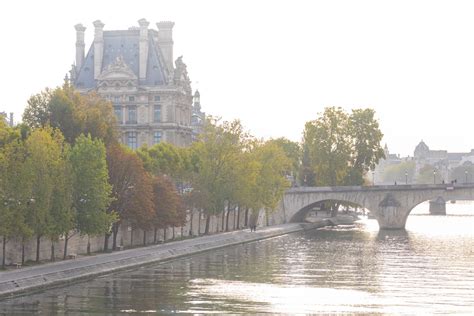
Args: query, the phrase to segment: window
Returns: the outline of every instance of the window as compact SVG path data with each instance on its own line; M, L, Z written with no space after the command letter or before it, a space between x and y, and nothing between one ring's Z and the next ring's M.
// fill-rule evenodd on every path
M154 96L154 100L155 102L158 101L159 103L160 99L160 96Z
M128 132L127 135L127 143L128 147L135 150L136 148L137 150L137 132Z
M135 100L135 96L129 96L129 100L130 102L134 102Z
M154 108L154 112L153 119L154 117L153 121L156 122L161 122L161 105L155 105Z
M121 101L121 97L119 96L114 96L114 97L113 101L117 103Z
M128 106L128 119L127 124L136 124L137 122L137 111L136 106Z
M162 132L160 131L155 131L154 134L154 144L160 143L162 138Z
M116 116L118 124L122 124L123 121L122 116L122 108L120 107L114 107L114 112Z

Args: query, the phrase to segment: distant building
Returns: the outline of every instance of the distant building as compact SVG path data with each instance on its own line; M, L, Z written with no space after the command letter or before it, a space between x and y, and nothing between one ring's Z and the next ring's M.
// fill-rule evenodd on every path
M389 166L399 164L403 162L414 161L415 165L414 176L414 181L419 174L422 168L428 165L432 166L437 175L438 179L448 181L452 170L462 165L474 163L474 148L470 152L458 153L451 153L446 150L431 150L425 142L422 140L415 148L413 157L404 157L402 158L398 155L390 154L386 144L384 148L386 158L381 160L374 170L374 174L375 182L379 184L383 184L384 174ZM391 181L384 184L394 184Z
M11 127L15 126L14 125L14 113L12 112L9 113L9 117L6 112L0 112L0 119L3 119L6 124Z
M113 103L115 113L119 122L120 140L131 148L135 149L145 144L149 146L164 141L180 146L188 146L193 138L192 116L194 111L192 91L186 65L180 56L173 62L173 45L172 30L175 22L160 22L156 24L159 30L149 29L149 21L141 19L138 27L132 27L127 30L116 30L104 31L104 24L99 20L93 22L95 31L94 40L86 56L85 54L84 33L86 29L82 24L76 25L76 62L71 71L71 80L78 91L85 93L94 91Z

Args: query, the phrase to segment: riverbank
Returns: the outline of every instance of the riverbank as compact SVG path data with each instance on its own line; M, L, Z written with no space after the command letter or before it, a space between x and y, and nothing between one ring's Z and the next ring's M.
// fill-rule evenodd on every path
M13 296L39 291L44 288L70 284L76 281L90 278L120 270L127 269L156 262L170 260L185 256L215 249L264 239L301 231L323 227L329 224L325 221L320 221L313 223L294 223L262 228L252 233L248 229L206 236L163 244L140 248L125 250L101 255L81 257L74 260L69 260L7 271L0 273L0 299Z

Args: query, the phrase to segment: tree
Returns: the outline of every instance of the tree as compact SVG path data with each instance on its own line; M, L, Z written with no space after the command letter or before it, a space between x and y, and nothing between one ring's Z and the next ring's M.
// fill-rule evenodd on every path
M58 180L63 185L67 186L65 181L66 173L62 146L64 145L62 136L59 131L55 131L51 129L35 129L30 135L26 141L27 159L24 167L29 170L32 189L31 195L34 201L28 209L27 221L37 238L36 261L39 262L40 258L40 243L41 237L49 233L53 239L63 232L63 227L59 227L63 224L62 218L63 212L69 212L71 198L66 196L67 187L59 187ZM68 231L70 226L66 225ZM53 218L55 214L58 218ZM54 215L51 211L54 210Z
M382 176L383 181L387 183L392 183L396 182L399 183L403 183L407 182L412 183L415 176L415 161L407 161L399 164L391 165L386 167Z
M272 143L281 148L284 152L286 156L291 162L291 167L286 173L287 175L292 177L293 181L298 177L298 173L301 169L302 153L301 147L299 143L291 141L287 139L282 137L283 138L272 139L267 142Z
M26 212L32 201L31 196L31 186L29 169L25 168L25 162L27 155L26 149L22 140L18 137L9 139L8 142L1 135L10 135L14 133L6 125L2 127L0 121L0 138L4 139L0 147L0 184L0 235L3 239L2 256L2 268L5 268L6 249L6 245L9 239L16 237L21 237L23 241L22 254L22 262L24 262L24 241L30 237L32 232L26 221Z
M456 180L457 183L473 183L474 175L474 166L470 161L466 161L461 165L453 169L450 173L450 180L452 181Z
M84 95L79 94L67 81L64 85L53 90L48 89L31 97L25 110L23 116L23 121L31 128L43 128L49 125L54 128L58 128L63 134L68 143L73 144L76 138L81 134L90 135L94 138L98 138L103 140L107 144L117 142L116 120L111 103L103 99L95 93Z
M329 107L322 113L318 119L306 123L303 138L304 148L307 152L311 168L315 175L314 185L321 186L328 186L345 185L349 169L349 164L351 160L351 141L348 136L348 115L341 108Z
M107 210L112 200L111 196L112 188L108 181L108 175L105 146L101 140L93 139L89 136L80 135L71 151L70 157L73 176L73 205L77 213L77 226L80 233L89 236L102 234L108 232L117 218L115 213L107 213ZM90 242L88 242L87 249L87 253L90 254Z
M434 173L435 167L429 164L427 164L422 167L422 169L421 167L418 174L416 178L416 182L420 184L434 183Z
M157 243L157 229L164 229L164 240L166 240L166 229L169 227L175 227L184 224L185 220L184 206L182 201L172 182L167 177L161 176L155 176L152 181L155 216L153 221L154 233L154 242Z
M285 191L290 185L290 182L286 179L285 175L289 168L291 168L291 161L281 147L272 142L267 142L256 147L253 153L255 158L259 165L259 169L255 188L253 190L256 201L258 201L253 209L257 210L255 206L265 209L267 222L269 213L274 210L278 203L282 198Z
M131 225L143 229L145 236L146 229L151 227L151 222L154 216L153 193L151 178L144 169L142 162L135 152L117 144L109 146L107 150L107 164L109 172L109 180L112 187L112 194L113 200L108 209L108 213L116 213L120 218L112 225L113 241L113 248L115 251L117 244L117 236L120 225L125 220L131 223ZM111 233L107 232L105 236L104 245L104 251L108 249L108 239Z
M378 121L374 118L376 112L372 109L354 109L349 117L348 128L348 135L351 145L351 153L350 169L346 183L353 185L360 185L364 184L364 175L370 170L374 170L380 159L384 157L384 151L380 144L383 135L379 127Z
M196 172L193 177L192 183L194 188L209 198L205 210L207 216L205 234L209 233L210 216L225 212L226 203L228 212L230 203L235 202L235 179L239 164L240 156L250 136L244 132L240 121L224 122L218 126L216 119L208 118L204 126L203 131L198 142L195 142L192 147L193 154L191 160L196 159Z

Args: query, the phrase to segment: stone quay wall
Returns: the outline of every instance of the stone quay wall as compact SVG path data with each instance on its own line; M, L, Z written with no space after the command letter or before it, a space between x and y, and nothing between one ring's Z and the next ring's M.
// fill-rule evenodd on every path
M199 219L199 212L195 211L187 215L187 221L185 226L181 227L168 228L166 231L166 240L177 239L184 237L203 235L205 231L206 219L203 214ZM124 223L120 227L117 237L117 246L123 246L123 248L130 248L143 245L143 240L144 232L139 229L132 230L128 224ZM20 237L6 241L6 265L12 265L21 262L22 245ZM83 236L76 234L69 239L67 251L68 255L74 254L79 256L87 253L88 236ZM230 211L229 218L229 230L234 230L238 227L243 228L245 224L245 211L241 210L239 225L237 225L238 211ZM49 261L51 258L51 241L47 238L41 238L40 245L40 261ZM25 262L36 260L36 238L34 237L25 243ZM217 216L211 216L210 227L210 235L223 231L222 226L222 213ZM104 248L104 235L90 237L91 252L101 252ZM62 259L64 252L64 238L54 243L55 255L55 259ZM265 212L261 212L256 216L249 215L249 220L257 222L258 226L266 226ZM146 245L154 244L154 231L146 231ZM165 233L163 229L159 229L157 233L157 242L163 242ZM270 220L269 225L284 224L280 221ZM108 250L112 249L112 245L113 241L111 236L109 240ZM3 241L0 237L0 250L3 246ZM0 251L0 263L2 259L2 251ZM224 231L226 225L224 220Z

